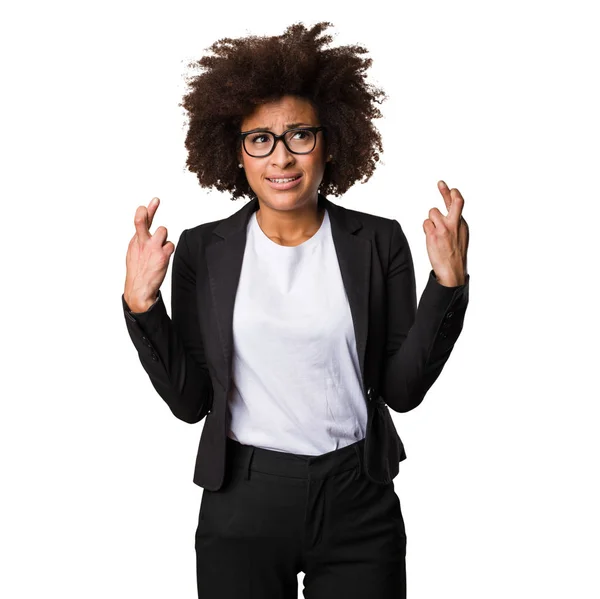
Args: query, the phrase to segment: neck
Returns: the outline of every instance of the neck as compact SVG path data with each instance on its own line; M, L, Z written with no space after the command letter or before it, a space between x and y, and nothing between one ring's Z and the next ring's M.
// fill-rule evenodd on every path
M318 196L315 199L299 207L290 209L276 209L259 199L259 208L256 213L257 222L264 233L272 240L282 245L295 245L301 243L315 234L320 227L324 216L324 209L318 206Z

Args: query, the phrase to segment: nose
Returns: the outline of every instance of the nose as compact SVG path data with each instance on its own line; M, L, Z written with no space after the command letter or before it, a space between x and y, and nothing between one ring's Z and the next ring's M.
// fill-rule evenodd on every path
M284 170L285 167L294 162L294 156L287 148L283 142L283 139L278 139L274 149L271 155L271 161L273 165L282 170Z

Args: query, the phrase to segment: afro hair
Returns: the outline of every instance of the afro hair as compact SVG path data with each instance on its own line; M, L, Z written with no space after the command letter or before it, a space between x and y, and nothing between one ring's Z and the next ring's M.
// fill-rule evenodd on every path
M202 73L187 77L188 88L180 104L188 113L189 127L184 141L188 154L186 165L189 171L197 174L200 185L231 193L232 200L245 196L252 199L256 197L246 178L245 172L237 166L241 143L239 135L242 120L254 111L257 105L291 94L311 101L326 132L327 152L334 157L327 162L319 190L324 195L340 196L357 181L366 182L374 172L382 148L381 137L371 120L383 116L377 107L387 96L383 91L365 81L365 75L373 60L360 56L368 52L364 47L356 45L327 48L333 37L329 35L318 36L332 23L323 21L308 29L300 22L289 26L282 35L220 39L208 48L214 54L189 63L188 67L204 69Z

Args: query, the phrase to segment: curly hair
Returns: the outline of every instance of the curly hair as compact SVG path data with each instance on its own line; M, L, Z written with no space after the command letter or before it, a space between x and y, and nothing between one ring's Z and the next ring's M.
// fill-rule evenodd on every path
M239 134L242 121L261 103L292 95L310 100L317 111L321 125L326 126L327 151L334 157L326 166L319 191L324 195L341 195L357 180L368 181L375 169L382 148L381 137L371 120L382 116L376 105L388 97L385 92L365 81L365 72L372 63L372 59L360 57L368 51L363 46L351 45L334 48L324 48L333 40L331 35L318 36L332 23L322 21L308 29L301 23L290 25L280 36L252 36L220 39L208 48L216 56L205 56L186 65L205 69L203 73L186 78L188 88L180 105L189 113L189 128L184 142L188 153L186 164L189 171L196 173L201 186L231 192L233 201L241 196L256 197L246 178L245 172L236 165L241 145Z

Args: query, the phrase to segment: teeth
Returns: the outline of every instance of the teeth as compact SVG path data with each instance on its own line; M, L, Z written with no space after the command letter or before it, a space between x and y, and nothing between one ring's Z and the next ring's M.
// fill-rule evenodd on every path
M279 179L269 179L272 181L278 183L286 183L294 180L298 178L299 177L291 177L293 178Z

